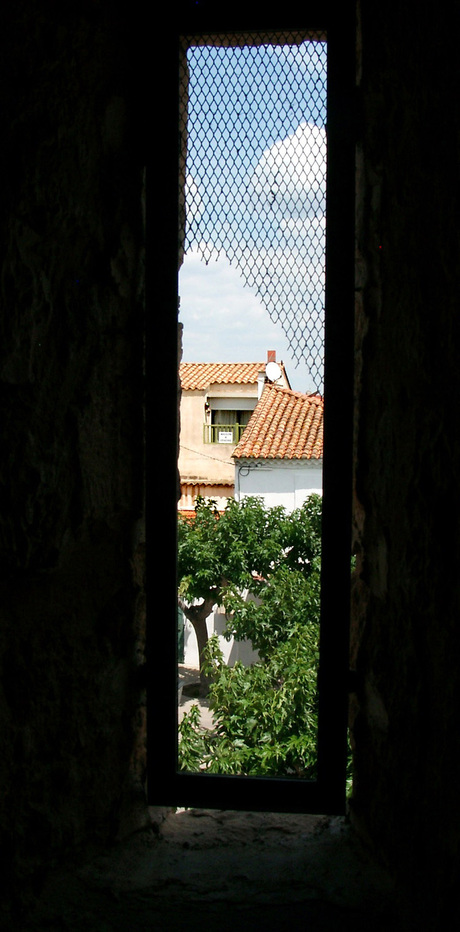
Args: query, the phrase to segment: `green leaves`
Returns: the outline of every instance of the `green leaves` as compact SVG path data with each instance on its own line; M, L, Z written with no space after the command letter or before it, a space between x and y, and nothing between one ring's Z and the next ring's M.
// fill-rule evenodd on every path
M224 596L225 608L228 614L227 637L232 635L239 640L250 639L262 658L267 659L275 647L293 637L299 626L306 626L306 637L308 633L308 625L319 625L320 595L320 576L318 570L306 576L299 570L294 570L282 565L257 587L257 599L245 597L235 590L227 590Z
M195 772L200 769L201 761L205 757L207 752L206 741L206 731L200 726L200 710L198 705L192 705L189 711L185 713L179 725L179 769L191 772Z
M267 509L259 498L246 498L241 503L231 500L224 512L218 516L214 503L198 500L194 521L179 520L179 580L182 597L189 599L213 600L224 606L228 619L226 636L250 640L259 653L260 661L247 669L238 662L231 668L225 665L216 635L208 640L202 672L211 681L210 700L215 726L212 730L201 728L198 706L193 708L180 724L179 760L182 769L194 771L202 769L211 773L283 776L314 779L316 766L318 641L319 629L321 530L321 498L313 494L300 509L290 514L282 508Z
M317 701L316 684L317 652L317 631L314 626L297 626L290 639L278 645L269 659L246 669L240 662L231 668L225 665L215 637L210 639L207 650L207 672L215 677L210 689L210 704L213 712L215 727L213 731L203 731L197 721L188 721L185 736L181 732L180 753L180 764L183 769L203 769L211 773L314 778L316 765Z
M319 572L321 537L321 498L313 494L301 508L290 514L280 507L266 509L261 498L247 497L241 503L231 499L222 514L218 513L214 502L198 498L194 519L179 517L178 532L178 583L182 597L191 600L214 596L216 601L222 599L227 588L240 591L249 588L256 596L267 579L283 566L301 573L306 578Z

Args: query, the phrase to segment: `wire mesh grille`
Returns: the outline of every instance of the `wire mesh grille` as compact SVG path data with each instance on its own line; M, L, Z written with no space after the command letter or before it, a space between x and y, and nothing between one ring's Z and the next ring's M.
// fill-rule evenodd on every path
M252 36L250 41L229 37L210 41L188 37L184 41L187 65L183 70L181 99L189 101L182 117L181 136L186 141L184 253L196 249L206 264L224 254L238 269L245 283L259 295L272 321L281 324L296 364L306 364L316 389L322 391L324 343L325 229L326 189L326 41L315 36L283 37Z

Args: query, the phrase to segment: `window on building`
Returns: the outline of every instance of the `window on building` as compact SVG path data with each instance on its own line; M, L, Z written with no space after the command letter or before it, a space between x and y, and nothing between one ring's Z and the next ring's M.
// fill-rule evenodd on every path
M321 3L310 23L296 15L293 29L289 7L282 13L289 20L254 29L250 1L243 17L236 15L232 24L211 20L202 4L184 5L183 15L166 36L162 62L163 143L160 157L161 186L150 194L150 210L158 208L162 222L158 243L161 283L151 281L150 292L162 303L165 325L162 334L167 369L164 426L170 428L177 418L177 338L178 273L191 236L206 263L214 250L223 251L242 268L246 280L256 279L271 313L278 314L299 358L307 360L316 387L325 397L325 416L321 574L321 626L318 689L317 775L313 781L179 772L177 762L177 621L176 580L173 567L177 499L176 462L173 455L162 464L166 475L164 494L155 515L164 532L160 572L164 602L161 627L150 628L149 669L160 652L166 677L162 711L157 707L151 683L149 693L149 785L151 804L321 812L343 812L345 792L349 601L352 425L354 156L352 110L354 79L354 19L343 11L325 15ZM197 158L203 178L187 179L186 141L189 130L184 119L191 91L190 78L194 59L202 78L206 57L216 71L225 71L234 52L255 51L258 59L287 57L292 46L294 62L294 88L283 78L276 94L257 82L257 67L245 89L240 86L236 100L249 134L251 115L244 112L249 98L259 98L264 114L276 110L276 95L284 99L283 110L293 121L287 133L275 125L273 140L261 140L258 169L252 171L251 190L234 197L235 184L226 172L217 172L218 186L203 204L202 193L209 193L208 177L221 157L212 143ZM313 80L306 96L315 97L316 118L302 120L313 100L305 101L305 91L295 91L298 50L314 45L317 58L327 60L327 98L323 100ZM216 398L209 406L209 442L235 443L235 428L243 428L251 413L248 408L222 406ZM295 165L299 132L324 168L324 178L311 182L311 161ZM244 166L246 156L241 129L231 141L237 163ZM240 211L238 227L246 232L241 239L229 238L232 211ZM191 224L186 222L187 184L192 190ZM207 214L208 243L202 233L200 214ZM157 342L147 323L147 345ZM247 263L245 258L256 253L261 264ZM283 165L293 182L292 189L282 176ZM286 267L286 237L293 265ZM218 107L205 94L203 108ZM290 221L277 208L288 203ZM150 599L156 604L154 581L150 582ZM326 209L327 223L318 221ZM270 162L267 152L279 157Z
M204 443L223 443L236 445L242 437L244 430L248 423L255 406L255 400L247 399L247 404L241 399L209 399L208 404L208 417L204 425Z

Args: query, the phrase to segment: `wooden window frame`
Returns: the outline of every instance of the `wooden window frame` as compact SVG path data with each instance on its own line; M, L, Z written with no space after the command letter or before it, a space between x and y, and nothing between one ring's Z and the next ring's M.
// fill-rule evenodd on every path
M150 805L206 808L343 814L346 809L346 785L351 547L354 309L354 193L355 177L354 109L355 87L355 15L353 3L334 4L333 12L325 3L283 3L283 9L260 12L250 0L239 11L238 2L221 14L205 2L180 2L160 29L154 73L151 114L145 116L155 122L147 167L146 445L147 593L147 731L148 793ZM177 771L177 598L176 571L178 391L178 179L179 175L178 100L179 36L236 33L284 32L300 28L320 30L327 34L328 54L326 282L324 459L323 466L323 524L319 688L318 779L314 781L183 773Z

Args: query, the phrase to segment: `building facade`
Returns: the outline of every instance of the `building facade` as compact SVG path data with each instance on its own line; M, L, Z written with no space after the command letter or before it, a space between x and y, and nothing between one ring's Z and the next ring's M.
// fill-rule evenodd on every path
M309 395L293 391L275 384L267 383L243 436L233 452L235 467L235 497L239 500L250 495L262 497L267 507L280 505L291 511L301 506L307 497L314 492L322 494L323 433L324 401L320 395Z
M180 440L178 465L180 477L181 491L179 510L192 510L198 495L215 499L219 508L223 508L228 498L233 497L235 472L232 457L233 451L241 439L269 377L277 376L275 383L289 388L289 382L282 363L277 365L274 352L270 351L266 363L181 363L180 368L181 400L180 405Z

